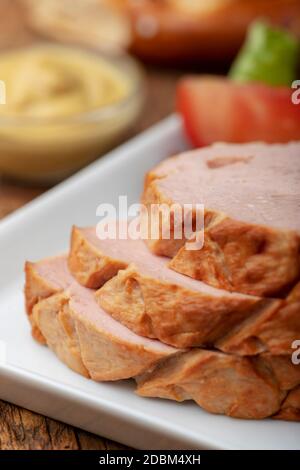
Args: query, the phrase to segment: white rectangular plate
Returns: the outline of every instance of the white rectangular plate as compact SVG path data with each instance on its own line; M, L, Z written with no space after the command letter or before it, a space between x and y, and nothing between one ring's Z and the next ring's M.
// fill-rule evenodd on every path
M67 250L71 224L88 225L97 224L96 208L101 202L117 204L119 195L128 195L130 202L138 202L145 172L163 158L187 148L182 132L180 120L173 116L85 169L7 218L0 223L0 398L51 417L136 448L151 449L179 449L300 449L300 424L268 420L260 421L237 420L209 414L190 402L180 404L163 400L141 398L135 395L133 381L100 384L84 378L71 371L61 363L50 350L37 344L31 337L29 325L24 312L23 299L23 264L26 259L34 261Z

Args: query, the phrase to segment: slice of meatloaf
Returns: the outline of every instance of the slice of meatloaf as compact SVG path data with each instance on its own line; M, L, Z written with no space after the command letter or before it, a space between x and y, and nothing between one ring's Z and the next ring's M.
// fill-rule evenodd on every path
M71 271L80 281L88 284L92 281L93 287L104 286L95 294L99 304L115 318L140 335L158 338L162 341L180 347L203 346L215 346L222 351L242 355L253 355L269 351L273 354L292 354L292 342L300 337L300 316L299 285L295 288L286 300L261 299L243 294L236 294L214 288L203 283L175 273L167 267L165 258L152 255L141 241L129 239L125 240L101 240L97 237L95 228L78 229L73 230L69 264ZM107 282L108 274L113 278Z
M73 278L68 270L66 256L47 259L38 263L26 263L26 284L25 288L27 311L33 326L34 337L38 331L39 336L43 337L48 346L55 352L62 361L75 371L99 381L124 379L134 376L150 369L161 359L178 353L178 350L157 341L138 336L121 324L116 321L97 304L92 290L83 287Z
M82 283L93 288L102 287L95 295L99 304L118 321L125 325L137 334L151 338L156 338L166 343L180 348L200 346L210 346L229 334L233 328L252 317L271 316L279 307L281 301L260 298L218 289L180 274L168 268L166 258L153 255L142 240L124 239L111 239L101 240L97 237L95 228L73 228L71 247L69 258L69 268L73 275Z
M69 273L65 257L58 257L39 262L26 264L26 297L29 317L36 330L40 331L49 347L55 352L62 361L77 372L98 381L114 380L138 376L138 393L143 396L164 397L179 400L194 400L207 411L224 414L234 417L252 419L259 419L276 414L280 416L282 403L286 404L286 397L293 396L288 392L300 384L300 368L291 371L290 358L265 355L249 359L217 352L198 349L187 351L175 349L158 342L138 336L114 320L97 305L94 298L93 291L78 284ZM296 414L292 413L290 404L288 419L296 418ZM173 356L175 361L168 361Z
M297 388L288 394L283 390L287 383L283 374L276 375L270 363L259 357L252 358L240 357L207 350L194 349L182 355L167 359L159 364L154 370L147 373L137 379L138 386L137 391L138 395L146 397L157 397L179 401L193 399L196 403L209 412L228 415L236 418L257 419L274 415L284 418L288 404L296 393ZM292 365L297 379L292 381L296 388L300 381L300 368ZM290 368L290 357L286 356L280 359ZM297 419L296 413L291 413L286 419ZM280 409L283 402L284 409Z
M281 145L272 145L257 143L244 145L220 144L187 153L165 160L146 175L142 202L147 206L149 215L151 205L155 204L178 205L182 207L186 204L190 204L195 208L196 204L204 204L204 248L196 250L188 250L184 239L174 239L175 223L171 223L171 237L164 239L165 231L160 227L158 239L149 240L148 245L155 254L168 256L173 258L170 263L172 269L219 288L260 296L277 296L298 281L300 277L299 239L300 227L299 209L300 199L299 183L300 167L300 142ZM148 224L147 214L147 210L144 214L144 222ZM162 220L168 225L166 215Z

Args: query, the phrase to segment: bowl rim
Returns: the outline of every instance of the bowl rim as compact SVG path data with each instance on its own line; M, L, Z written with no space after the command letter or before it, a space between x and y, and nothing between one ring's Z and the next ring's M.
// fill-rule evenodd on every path
M144 95L145 88L144 79L145 75L142 66L137 60L127 53L123 51L119 53L109 53L105 51L79 44L71 44L52 41L39 41L16 47L10 47L5 50L0 52L1 57L9 53L33 48L37 48L45 46L68 49L76 51L84 51L91 55L102 57L104 59L122 72L122 66L120 63L122 60L124 68L128 68L128 76L132 78L133 85L124 98L114 103L67 116L45 117L14 115L8 116L4 115L0 115L0 128L6 126L23 127L35 125L40 127L52 125L59 126L92 122L97 122L109 119L127 107L137 98Z

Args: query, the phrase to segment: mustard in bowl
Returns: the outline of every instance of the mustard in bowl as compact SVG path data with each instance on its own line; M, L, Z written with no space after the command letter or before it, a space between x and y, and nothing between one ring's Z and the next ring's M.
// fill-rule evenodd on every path
M27 180L51 183L63 178L99 156L116 142L135 120L141 108L143 97L142 76L138 65L129 57L107 56L76 47L45 43L7 52L0 54L0 80L5 83L6 95L6 103L0 105L0 173Z

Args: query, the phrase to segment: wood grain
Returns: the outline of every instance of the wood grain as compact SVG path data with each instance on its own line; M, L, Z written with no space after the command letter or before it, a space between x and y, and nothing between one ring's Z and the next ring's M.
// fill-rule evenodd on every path
M0 401L0 450L87 450L111 450L126 449L121 445L42 416L8 403ZM142 117L132 131L131 136L135 135L170 114L174 108L174 94L176 82L180 72L151 68L146 69L147 75L147 99ZM18 8L16 0L0 0L0 46L5 47L13 43L22 44L32 41L32 34L25 28L21 12ZM16 210L43 192L47 188L24 186L2 179L0 183L0 219Z
M103 438L92 435L86 432L42 416L8 403L0 401L0 449L3 450L115 450L126 449L126 447Z

